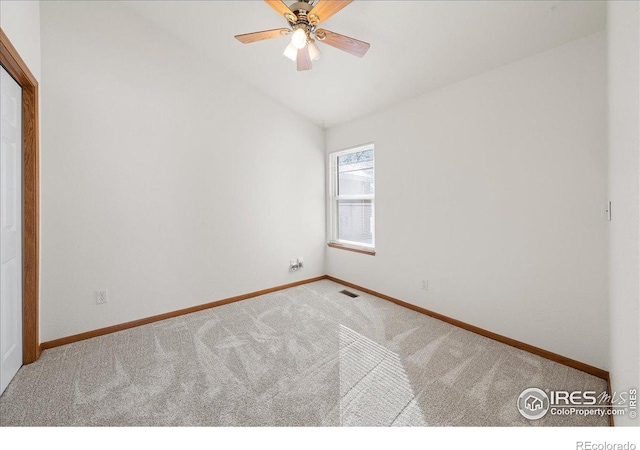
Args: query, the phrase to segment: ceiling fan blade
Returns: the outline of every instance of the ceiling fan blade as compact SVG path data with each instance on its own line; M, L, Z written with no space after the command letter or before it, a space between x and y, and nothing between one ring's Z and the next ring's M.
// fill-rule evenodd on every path
M286 18L290 23L296 23L297 17L285 3L281 0L263 0L268 4L282 16Z
M358 57L363 57L370 47L370 44L356 39L323 29L315 30L318 41L344 51ZM324 34L324 39L321 38Z
M297 59L296 58L297 64L297 70L300 71L308 70L312 69L312 63L309 54L308 47L303 48L298 50Z
M352 2L354 0L320 0L311 10L307 15L312 22L316 25L327 20L332 16ZM311 17L315 15L317 18L317 20Z
M275 38L288 34L292 31L287 28L281 28L279 29L275 29L257 32L239 35L234 36L236 39L245 44L251 43L263 40Z

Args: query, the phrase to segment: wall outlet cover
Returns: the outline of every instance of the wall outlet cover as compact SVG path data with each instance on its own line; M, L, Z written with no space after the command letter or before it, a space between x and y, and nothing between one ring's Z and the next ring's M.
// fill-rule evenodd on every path
M95 300L97 305L98 304L104 304L108 302L108 297L107 290L102 290L100 291L96 291Z

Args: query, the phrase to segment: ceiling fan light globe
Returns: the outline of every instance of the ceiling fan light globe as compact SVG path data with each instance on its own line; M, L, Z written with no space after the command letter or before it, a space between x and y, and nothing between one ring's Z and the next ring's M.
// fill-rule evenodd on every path
M286 48L283 53L284 56L295 62L297 58L298 49L292 44L294 43L290 43Z
M317 45L314 40L310 40L308 44L309 56L312 61L316 61L320 59L322 53Z
M297 28L294 32L292 36L292 40L291 41L295 48L300 49L304 48L307 44L307 34L305 30L301 28Z

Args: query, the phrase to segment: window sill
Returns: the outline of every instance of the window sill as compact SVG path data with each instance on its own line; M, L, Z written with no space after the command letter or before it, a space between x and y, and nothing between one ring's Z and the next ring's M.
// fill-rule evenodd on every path
M376 254L374 249L369 249L361 247L357 247L339 243L334 243L332 242L327 244L329 247L334 248L365 254L373 256Z

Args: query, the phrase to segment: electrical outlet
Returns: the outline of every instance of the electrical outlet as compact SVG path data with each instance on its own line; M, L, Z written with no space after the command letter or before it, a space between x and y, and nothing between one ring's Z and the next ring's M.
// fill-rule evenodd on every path
M290 271L296 271L302 268L303 266L303 259L302 257L298 257L300 258L290 260L290 267L289 265Z
M422 282L421 289L425 291L428 291L428 280L422 280Z
M107 290L102 290L100 291L96 291L95 296L96 305L97 304L104 304L108 302L108 297Z

